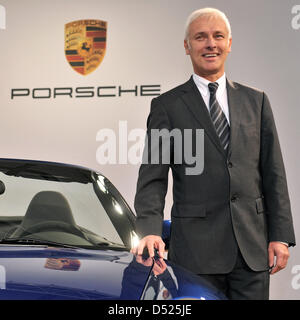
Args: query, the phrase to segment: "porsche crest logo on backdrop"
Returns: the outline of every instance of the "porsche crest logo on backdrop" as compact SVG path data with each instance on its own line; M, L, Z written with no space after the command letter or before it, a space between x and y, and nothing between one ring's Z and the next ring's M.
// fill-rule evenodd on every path
M86 75L94 71L101 63L105 55L106 49L107 22L99 20L78 20L65 24L65 53L67 61L73 70L83 75Z
M78 20L65 24L65 35L64 46L65 56L69 65L71 66L73 70L82 75L87 75L97 69L103 60L106 52L107 28L107 21L91 19ZM161 94L161 84L147 84L146 80L141 84L135 84L130 86L102 83L93 84L85 86L75 86L71 84L61 87L45 85L41 87L30 88L26 84L22 87L11 89L11 100L18 98L47 99L55 99L59 97L76 98L113 98L127 96L140 97L157 96Z

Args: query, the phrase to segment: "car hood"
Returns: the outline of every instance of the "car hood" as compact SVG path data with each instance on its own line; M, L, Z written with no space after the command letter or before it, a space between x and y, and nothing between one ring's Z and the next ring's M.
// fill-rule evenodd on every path
M217 300L226 298L223 294L204 280L183 268L163 259L135 256L126 251L108 250L93 250L27 245L6 245L0 244L0 299L13 300L19 299L24 300L59 300L86 299L109 300L136 300L140 299L153 300L186 299Z
M104 250L92 250L65 248L57 248L41 246L32 246L0 245L0 299L65 299L133 299L135 300L140 298L152 268L152 266L145 267L137 276L132 289L128 291L128 285L123 279L128 270L130 263L134 260L134 256L126 251Z

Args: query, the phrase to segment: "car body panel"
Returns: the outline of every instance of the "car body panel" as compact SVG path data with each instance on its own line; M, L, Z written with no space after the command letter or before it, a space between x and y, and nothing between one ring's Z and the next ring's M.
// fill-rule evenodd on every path
M191 299L213 300L223 298L222 294L206 283L199 277L188 272L168 261L164 260L165 270L161 275L155 275L153 271L156 261L149 265L138 263L133 255L127 251L117 252L110 250L97 250L54 248L42 246L30 246L0 245L0 266L6 271L5 280L0 291L0 299L44 300L75 299L120 300L137 300L141 298L148 300Z
M6 274L6 281L5 289L0 290L0 299L12 298L29 299L123 299L127 298L122 296L122 283L124 271L133 258L131 254L125 251L117 252L110 250L93 250L77 249L55 248L39 246L28 246L0 245L0 265L5 268ZM133 291L132 299L140 299L143 289L143 285ZM149 267L147 272L136 275L141 277L140 282L145 284L152 267Z
M0 203L0 299L45 300L59 299L134 300L209 299L227 299L224 295L199 277L167 260L142 256L135 256L128 251L136 237L134 225L136 217L118 191L107 178L93 170L73 165L31 160L9 159L0 159L0 178L1 182ZM164 224L164 238L168 239L171 228L171 222L167 220ZM62 204L59 208L52 207L53 200L49 201L48 195L53 195L61 193L55 205ZM66 208L70 211L69 220L58 220L67 212L57 213ZM88 207L90 198L93 198L92 207ZM49 240L39 245L37 240ZM66 229L67 221L73 223ZM52 220L52 211L56 218ZM27 226L31 232L27 235ZM33 220L36 224L30 225ZM44 230L45 226L51 229ZM16 236L22 234L23 238Z

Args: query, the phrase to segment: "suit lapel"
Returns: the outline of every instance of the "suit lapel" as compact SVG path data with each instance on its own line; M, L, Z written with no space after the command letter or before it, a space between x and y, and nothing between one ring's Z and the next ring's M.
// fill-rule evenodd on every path
M189 81L183 85L183 89L184 93L182 96L182 98L187 107L201 125L203 128L206 134L215 145L218 150L226 157L224 150L222 146L219 138L217 134L206 106L200 93L191 76Z
M241 105L242 105L241 101L241 97L239 93L238 92L237 88L232 81L228 80L227 81L227 92L229 109L230 123L230 144L228 154L228 158L229 158L232 152L232 148L236 143L237 135L240 124L241 110L242 110Z

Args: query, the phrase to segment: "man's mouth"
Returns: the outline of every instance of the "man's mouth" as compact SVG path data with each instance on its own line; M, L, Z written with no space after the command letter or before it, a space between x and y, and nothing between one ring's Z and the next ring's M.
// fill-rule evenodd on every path
M219 53L209 53L201 55L206 58L212 58L216 57L220 55Z

